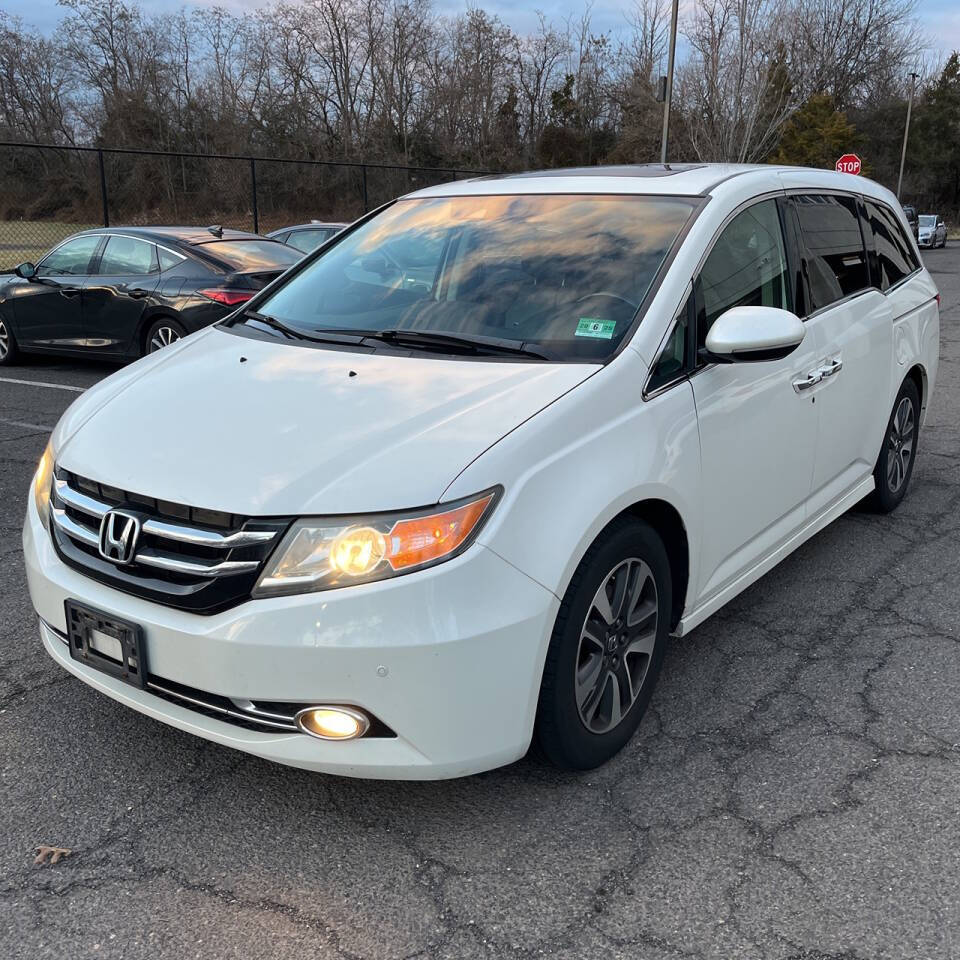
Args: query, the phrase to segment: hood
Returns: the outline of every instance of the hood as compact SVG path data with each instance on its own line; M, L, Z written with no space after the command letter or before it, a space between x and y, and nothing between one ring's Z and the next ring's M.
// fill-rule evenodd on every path
M135 377L121 370L119 388L109 386L114 377L73 404L57 462L71 472L132 492L182 504L249 515L335 514L389 510L435 503L458 473L496 441L597 370L597 365L484 361L347 352L248 338L215 328L175 345L180 348Z

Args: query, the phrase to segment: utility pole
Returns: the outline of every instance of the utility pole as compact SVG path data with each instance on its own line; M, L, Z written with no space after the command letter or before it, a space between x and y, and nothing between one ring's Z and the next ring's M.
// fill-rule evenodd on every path
M661 150L661 163L666 165L667 159L669 124L673 85L679 0L673 0L672 8L668 60L668 69L664 105Z
M901 160L896 194L898 201L900 200L902 183L905 161L913 102L915 90L915 84L919 74L915 72L910 74L911 80L910 90L902 148Z

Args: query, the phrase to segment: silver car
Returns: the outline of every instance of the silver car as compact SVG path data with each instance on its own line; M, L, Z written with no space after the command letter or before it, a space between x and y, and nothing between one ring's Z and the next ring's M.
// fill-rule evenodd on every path
M946 247L947 230L943 219L938 215L930 215L920 215L919 220L919 231L918 242L920 247Z

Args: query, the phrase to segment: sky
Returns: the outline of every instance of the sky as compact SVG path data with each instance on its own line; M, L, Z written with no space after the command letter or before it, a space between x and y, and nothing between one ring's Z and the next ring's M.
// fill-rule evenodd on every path
M923 27L930 40L932 52L946 58L952 50L960 50L960 2L956 0L917 0L917 11ZM536 22L535 9L542 10L548 19L560 23L568 17L579 18L584 6L579 0L542 0L533 6L520 6L513 0L474 0L475 5L498 15L520 33L533 28ZM0 0L0 9L45 32L51 30L63 15L55 0ZM625 26L627 13L632 7L631 1L595 0L591 11L595 31L618 30ZM144 7L155 11L176 10L182 6L213 5L214 0L204 4L197 0L141 0ZM255 9L263 5L263 0L216 0L220 5L236 11ZM466 0L438 0L437 7L443 13L456 14L466 9ZM681 7L687 6L692 0L681 0Z

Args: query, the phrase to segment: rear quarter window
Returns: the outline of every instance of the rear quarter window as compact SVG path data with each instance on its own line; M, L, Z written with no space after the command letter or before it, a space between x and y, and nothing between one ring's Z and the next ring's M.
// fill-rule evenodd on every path
M874 284L884 291L895 285L920 268L920 263L912 244L897 216L888 207L875 201L865 199L866 226L872 236L871 249L871 272Z

